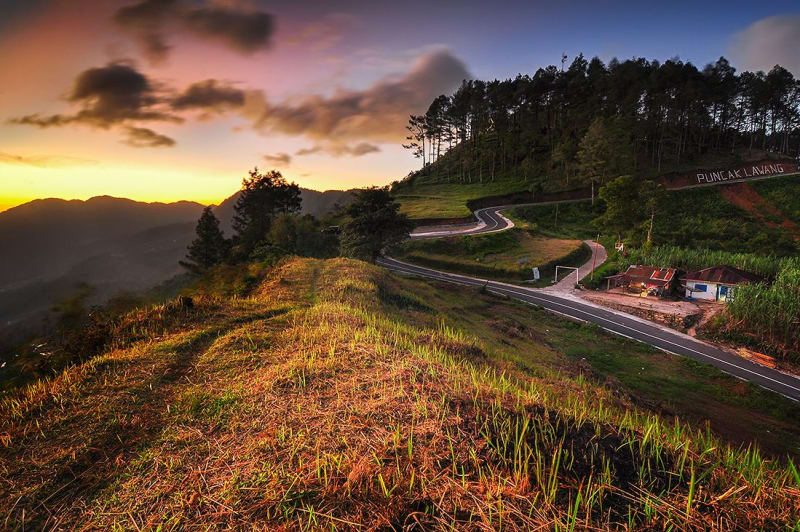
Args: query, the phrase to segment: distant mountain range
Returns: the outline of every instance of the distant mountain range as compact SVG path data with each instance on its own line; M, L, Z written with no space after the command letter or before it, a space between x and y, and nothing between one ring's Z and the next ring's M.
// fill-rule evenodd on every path
M38 199L0 213L0 347L3 338L22 336L27 331L38 329L53 303L75 292L77 284L85 282L96 288L91 303L101 303L118 292L146 290L183 272L177 261L184 257L188 245L194 237L195 224L204 206L196 202L148 203L100 195L86 200ZM321 216L350 201L351 192L334 190L322 192L301 188L302 213ZM226 234L230 235L237 193L222 202L214 209Z

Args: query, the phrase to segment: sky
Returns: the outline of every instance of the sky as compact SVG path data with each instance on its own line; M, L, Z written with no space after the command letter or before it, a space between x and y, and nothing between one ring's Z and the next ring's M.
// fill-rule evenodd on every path
M677 57L700 67L724 55L740 70L765 70L778 63L800 76L800 4L796 0L675 2L652 8L639 1L596 2L478 1L443 2L198 0L31 0L0 3L0 211L36 198L86 199L100 194L164 203L183 199L215 204L235 192L249 168L276 169L301 186L320 190L382 185L401 178L420 165L402 146L408 115L423 112L436 95L452 92L465 78L501 79L529 72L580 54L605 60L635 57L663 60Z

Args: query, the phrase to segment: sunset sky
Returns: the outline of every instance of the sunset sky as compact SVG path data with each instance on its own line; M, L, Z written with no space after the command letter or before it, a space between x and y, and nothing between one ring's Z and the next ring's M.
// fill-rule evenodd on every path
M37 198L54 197L83 199L103 194L149 201L193 200L214 203L234 193L249 167L276 168L302 186L321 190L383 184L399 179L420 164L400 146L408 114L423 112L434 96L452 91L465 78L505 78L560 62L561 54L627 58L637 56L661 60L677 57L701 66L725 54L739 70L768 70L777 62L800 76L800 4L795 0L760 2L670 2L668 8L644 9L641 2L437 2L114 0L27 0L0 3L0 210Z

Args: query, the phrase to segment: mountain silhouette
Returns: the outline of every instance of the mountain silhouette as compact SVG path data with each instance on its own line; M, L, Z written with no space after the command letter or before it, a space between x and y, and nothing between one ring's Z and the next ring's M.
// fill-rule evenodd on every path
M38 199L0 213L0 344L12 342L40 329L53 303L72 294L79 283L88 283L95 289L90 303L99 304L122 291L138 292L146 290L183 272L177 261L185 256L187 247L194 237L195 224L204 206L197 202L150 203L99 195L87 200ZM346 191L318 191L301 188L302 213L321 216L333 209L337 203L346 204L352 195ZM230 236L237 192L214 208L226 236Z

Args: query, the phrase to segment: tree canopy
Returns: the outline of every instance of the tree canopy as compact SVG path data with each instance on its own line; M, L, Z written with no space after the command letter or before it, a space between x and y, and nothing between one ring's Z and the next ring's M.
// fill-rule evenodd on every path
M235 205L235 213L233 221L233 228L236 234L236 242L243 254L248 254L254 249L256 245L268 235L273 219L278 215L298 212L301 206L301 199L299 186L294 183L288 183L280 172L273 170L266 173L261 173L255 168L243 179L241 193Z
M387 188L369 188L354 192L355 200L347 207L346 212L350 219L342 228L341 243L342 253L347 256L366 259L374 262L380 255L382 248L397 243L407 237L413 226L405 215L398 212L399 205L395 202Z

